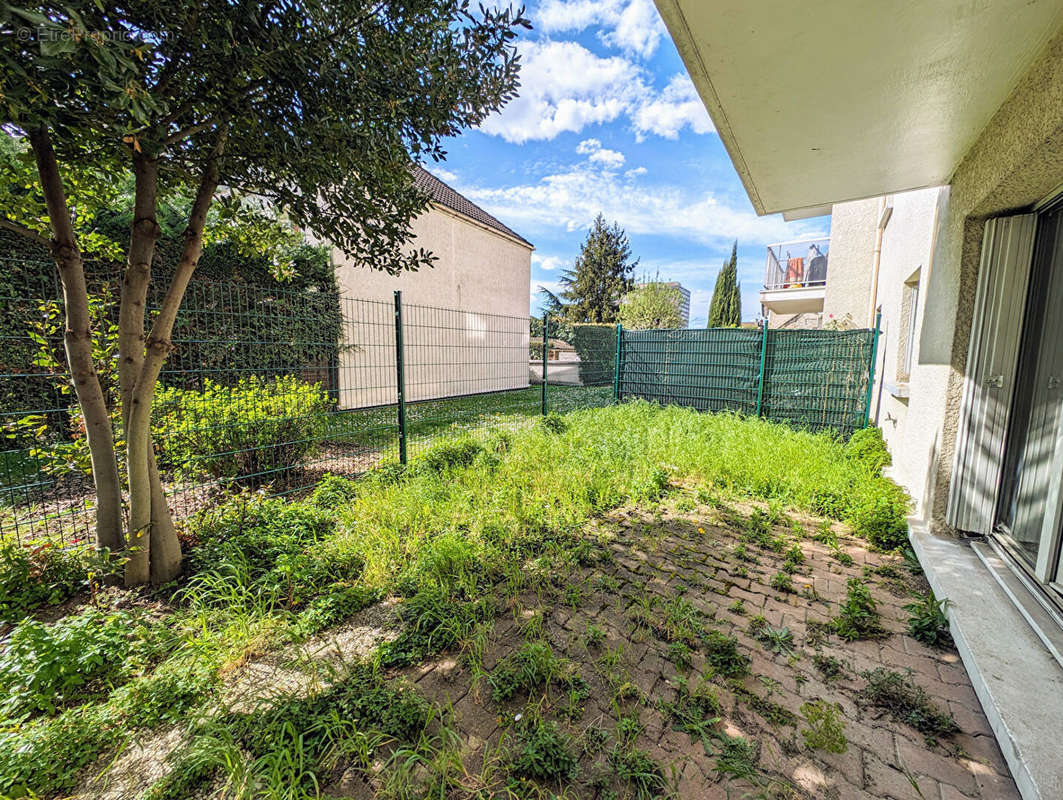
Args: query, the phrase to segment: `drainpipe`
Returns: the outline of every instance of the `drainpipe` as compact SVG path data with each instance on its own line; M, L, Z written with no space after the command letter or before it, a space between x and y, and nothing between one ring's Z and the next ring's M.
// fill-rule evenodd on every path
M880 213L873 253L873 257L870 293L870 302L867 319L867 327L870 328L874 325L877 312L877 300L882 243L884 230L892 213L892 204L887 205L887 199L884 195L880 200Z

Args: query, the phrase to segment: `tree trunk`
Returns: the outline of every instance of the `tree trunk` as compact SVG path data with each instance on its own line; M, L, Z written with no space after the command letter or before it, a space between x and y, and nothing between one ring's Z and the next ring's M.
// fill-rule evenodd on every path
M133 548L126 566L126 585L139 585L148 581L165 582L176 576L180 561L178 540L155 471L151 435L151 411L156 383L166 358L172 348L171 337L172 329L189 281L201 254L206 216L218 184L218 163L226 136L221 129L216 147L204 170L190 215L181 257L171 283L146 341L144 359L131 391L126 434L130 506L129 541ZM153 554L155 544L161 549Z
M55 155L46 128L29 131L28 137L33 150L53 234L52 252L59 269L63 288L65 316L65 351L76 395L84 417L96 497L96 545L119 553L123 545L121 491L111 421L93 358L91 320L82 256L77 244Z

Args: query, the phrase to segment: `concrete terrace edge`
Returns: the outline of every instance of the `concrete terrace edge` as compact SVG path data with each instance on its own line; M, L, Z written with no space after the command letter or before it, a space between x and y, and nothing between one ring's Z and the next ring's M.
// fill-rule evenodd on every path
M951 632L963 663L1023 800L1052 800L1063 797L1063 759L1059 757L1063 731L1063 671L992 572L967 540L932 534L922 527L910 526L909 538L936 596L950 600L947 609Z

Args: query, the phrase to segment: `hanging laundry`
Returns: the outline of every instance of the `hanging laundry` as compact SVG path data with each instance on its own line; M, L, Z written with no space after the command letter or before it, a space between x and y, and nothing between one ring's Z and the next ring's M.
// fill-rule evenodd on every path
M797 288L801 286L804 278L804 258L800 257L790 257L787 262L787 267L786 282L783 288Z
M809 284L816 284L825 283L826 279L827 265L827 258L821 251L817 243L810 246L808 254L809 263L806 277Z

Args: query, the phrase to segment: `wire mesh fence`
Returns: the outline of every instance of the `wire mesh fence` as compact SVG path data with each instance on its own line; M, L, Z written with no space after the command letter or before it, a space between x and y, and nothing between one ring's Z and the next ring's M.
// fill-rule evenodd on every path
M528 424L543 413L612 403L614 367L612 350L585 349L598 360L582 367L554 348L552 355L575 369L548 370L542 382L542 350L532 352L532 318L341 296L327 293L198 281L190 284L172 336L174 347L156 387L152 427L157 459L173 512L180 518L212 505L233 489L254 489L277 495L306 491L328 473L354 477L384 460L417 456L440 435ZM88 450L81 417L64 360L62 292L52 263L20 264L0 284L0 428L5 438L0 450L0 540L75 542L91 533L94 498ZM90 274L91 312L98 374L111 411L119 461L123 456L117 368L117 274ZM149 295L148 319L161 304L161 292Z
M695 330L622 331L618 399L638 398L714 411L730 410L759 416L813 430L833 430L845 435L866 425L876 337L874 330L789 330L716 328Z
M415 457L442 435L528 425L543 414L609 405L619 399L639 397L706 410L732 409L809 426L848 431L863 424L871 338L870 332L768 332L735 330L623 331L616 325L570 324L554 318L502 315L385 300L353 298L321 291L197 281L190 285L173 331L173 350L160 377L153 406L152 427L158 466L176 518L210 507L237 488L279 495L306 491L328 473L354 477L382 462ZM0 540L74 542L92 535L94 493L83 423L65 364L62 292L52 263L6 265L0 260L0 428L7 443L0 447ZM119 462L123 457L118 378L117 273L90 274L94 358L112 419ZM162 303L161 291L149 293L148 320Z

